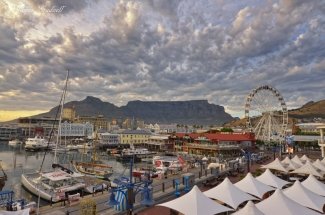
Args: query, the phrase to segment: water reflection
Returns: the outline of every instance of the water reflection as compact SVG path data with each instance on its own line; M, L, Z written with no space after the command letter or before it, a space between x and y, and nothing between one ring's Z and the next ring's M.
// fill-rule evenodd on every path
M2 160L2 164L4 169L8 176L8 180L7 180L3 190L13 190L15 193L15 199L19 199L23 198L32 201L37 201L37 197L31 194L21 186L20 180L21 174L29 172L39 171L42 161L45 153L46 155L43 166L42 171L50 171L54 156L54 153L51 152L27 152L24 150L24 146L19 145L14 147L10 146L7 142L0 142L0 160ZM63 154L58 152L58 160L61 164L65 164L69 169L70 162L71 160L80 161L90 161L92 155L89 153L86 154L77 152L70 152ZM111 157L107 155L103 154L101 157L103 162L112 166L113 166L114 172L112 178L118 177L123 174L127 176L129 175L129 164L124 164L116 161ZM42 200L41 205L48 204L48 203Z

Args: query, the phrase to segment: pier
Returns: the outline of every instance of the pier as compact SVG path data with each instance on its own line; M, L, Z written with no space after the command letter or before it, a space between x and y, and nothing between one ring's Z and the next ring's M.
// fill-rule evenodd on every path
M230 174L233 169L229 168L223 169L216 173L212 169L208 170L206 169L201 171L201 168L193 168L187 172L181 172L181 174L171 174L167 175L167 178L161 179L154 179L152 184L153 192L153 198L156 204L158 204L169 200L175 197L176 185L176 181L179 181L178 191L183 191L185 187L184 179L183 175L189 173L194 175L194 180L191 186L195 185L201 185L208 182L216 179L225 175ZM85 196L81 199L87 199L96 203L96 214L125 214L125 211L121 212L117 211L113 208L107 205L109 199L110 193L107 189L91 195ZM40 214L52 214L58 215L69 214L73 215L82 214L80 202L78 205L70 206L69 207L68 202L60 202L48 206L40 207ZM139 212L147 207L140 204L141 200L140 194L135 197L133 213L135 214Z

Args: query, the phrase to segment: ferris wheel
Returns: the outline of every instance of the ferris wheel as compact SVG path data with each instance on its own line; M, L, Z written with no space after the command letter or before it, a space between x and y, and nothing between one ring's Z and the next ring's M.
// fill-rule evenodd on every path
M248 95L246 100L245 109L246 127L251 131L255 133L256 139L266 142L276 141L281 143L285 137L285 133L288 123L288 113L286 105L284 100L279 91L272 87L267 85L259 87L255 89Z

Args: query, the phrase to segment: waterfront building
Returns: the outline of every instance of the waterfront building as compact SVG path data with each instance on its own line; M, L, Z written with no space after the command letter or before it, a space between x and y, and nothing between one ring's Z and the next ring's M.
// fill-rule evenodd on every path
M306 133L319 133L319 131L318 127L324 125L324 123L299 123L294 126L297 126L299 128L301 132Z
M157 134L150 136L148 140L148 143L145 144L146 148L147 148L151 151L173 151L174 146L173 141L170 140L170 135L162 135Z
M139 145L143 145L147 143L148 143L149 138L151 135L152 134L148 132L143 130L125 130L120 133L120 140L122 144L130 144Z
M97 134L99 135L99 140L100 144L105 145L116 145L120 143L120 135L118 134L113 133L109 133L105 132L106 133L101 133Z
M230 155L237 154L241 154L241 149L246 149L254 147L256 142L254 133L249 133L219 132L216 133L188 133L176 133L171 136L174 142L174 151L180 151L185 152L189 154L206 155L216 156L217 154Z
M99 115L97 116L79 116L77 117L75 122L78 123L87 123L87 122L93 125L94 132L100 129L102 129L106 131L109 131L110 129L110 121L103 116L104 115Z
M88 122L84 123L73 123L66 121L61 124L61 137L66 137L70 138L75 137L83 137L92 138L93 132L94 132L94 128L93 125Z
M54 130L56 131L58 127L58 124L59 120L51 117L47 117L45 116L43 117L23 117L18 119L18 123L17 125L20 129L21 127L21 132L22 136L27 137L35 137L36 135L43 136L50 136L50 134L54 126Z
M12 138L21 136L21 134L22 130L16 126L12 125L1 125L0 128L0 140L8 140Z

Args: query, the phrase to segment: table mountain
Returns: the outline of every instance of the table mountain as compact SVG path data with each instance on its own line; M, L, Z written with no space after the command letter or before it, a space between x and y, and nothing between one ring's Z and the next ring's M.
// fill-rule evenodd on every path
M104 115L107 119L118 118L116 119L134 118L143 120L147 123L171 123L186 124L190 125L194 124L203 125L220 125L226 122L233 120L233 118L230 114L226 113L223 106L211 104L206 100L173 101L130 101L124 106L118 107L111 103L103 101L95 97L89 96L81 101L72 101L65 104L65 107L75 107L77 116L87 116ZM37 116L54 116L58 107L54 107L47 113L41 114Z

